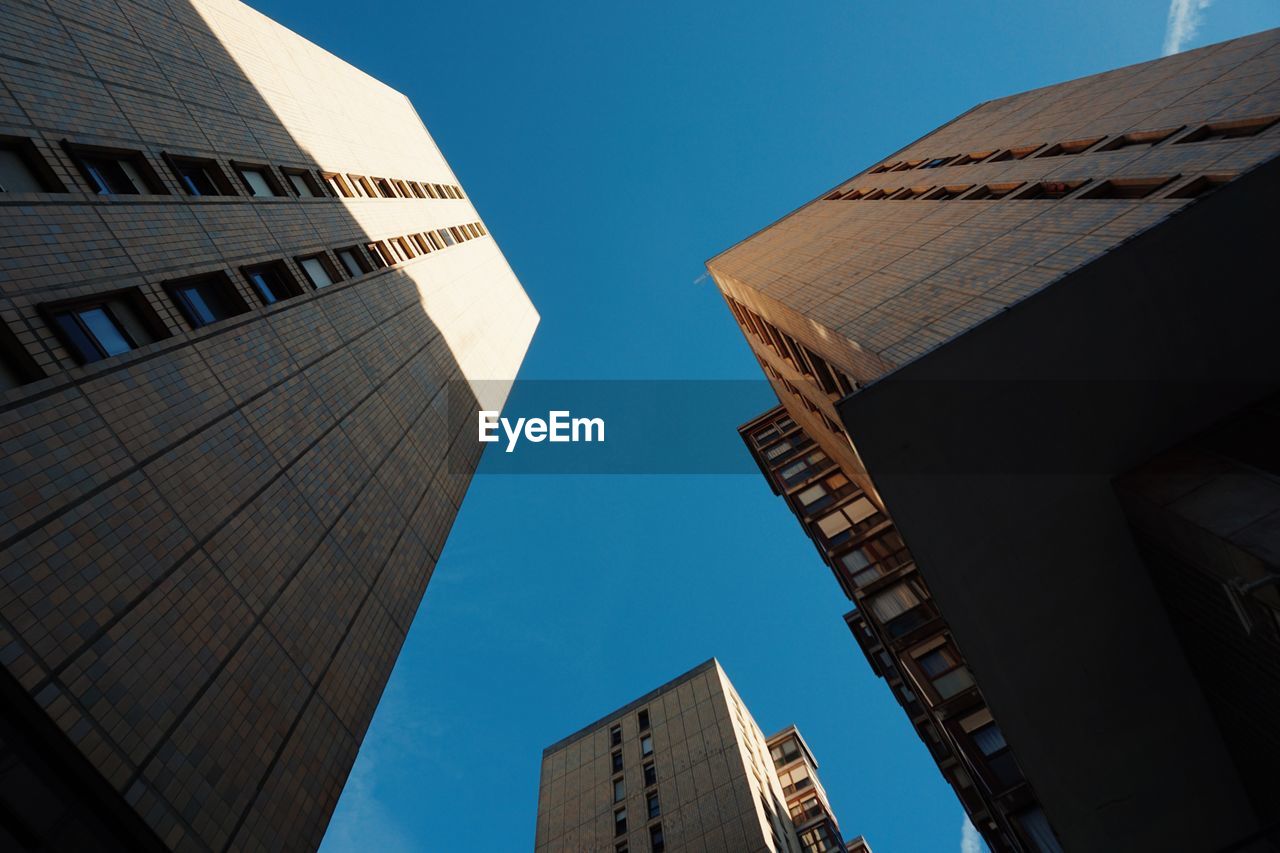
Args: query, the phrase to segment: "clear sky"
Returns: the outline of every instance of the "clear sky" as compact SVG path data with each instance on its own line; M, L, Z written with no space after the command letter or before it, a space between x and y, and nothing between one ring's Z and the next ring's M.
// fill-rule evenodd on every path
M410 96L543 316L522 375L533 378L758 378L758 368L712 285L699 282L705 259L980 101L1159 56L1165 43L1169 0L949 3L808 0L802 3L593 1L451 3L400 0L251 0L254 6ZM719 658L764 729L797 723L811 745L844 831L866 834L878 853L963 850L962 811L883 684L873 677L840 617L849 607L794 520L758 476L480 476L474 481L330 827L323 851L513 851L532 847L541 748L714 654ZM1174 0L1202 10L1199 31L1182 30L1183 47L1191 47L1280 25L1276 0ZM763 396L757 409L725 413L724 443L738 443L733 427L771 404Z

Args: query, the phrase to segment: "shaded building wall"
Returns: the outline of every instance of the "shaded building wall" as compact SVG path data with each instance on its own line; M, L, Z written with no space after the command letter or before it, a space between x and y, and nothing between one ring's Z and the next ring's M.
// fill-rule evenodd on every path
M459 183L405 97L234 0L7 3L0 39L0 136L27 141L52 174L48 192L0 193L0 307L8 359L23 362L26 382L0 396L0 657L12 681L111 790L121 827L149 826L152 842L179 850L310 849L318 844L478 459L479 447L445 402L445 383L513 379L538 318L486 228L433 252L410 238L481 221L466 196L338 198L320 179L327 172L455 186ZM152 343L82 366L51 325L49 307L126 288L150 317ZM155 187L141 195L96 195L65 143L134 151L154 172ZM164 284L188 275L223 272L244 312L194 330ZM252 198L235 170L238 162L309 171L322 195ZM208 158L228 178L231 195L192 197L171 167L173 157ZM298 295L265 306L241 268L278 261L298 285ZM323 256L336 282L313 288L299 258ZM352 276L333 252L351 246L363 268ZM380 243L393 265L379 270L369 244Z

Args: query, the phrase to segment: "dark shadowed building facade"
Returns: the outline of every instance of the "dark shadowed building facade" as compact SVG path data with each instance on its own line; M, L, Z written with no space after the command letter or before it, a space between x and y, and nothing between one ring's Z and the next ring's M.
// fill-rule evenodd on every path
M708 267L790 416L877 508L886 509L1050 824L1066 850L1187 851L1263 849L1279 818L1274 773L1280 738L1271 720L1280 683L1276 662L1280 500L1275 444L1280 355L1273 342L1280 292L1271 285L1280 170L1280 32L1272 31L980 104L708 262Z
M479 457L472 420L446 408L445 383L514 379L538 319L501 252L405 97L234 0L15 1L0 24L0 623L0 849L306 850L318 844Z

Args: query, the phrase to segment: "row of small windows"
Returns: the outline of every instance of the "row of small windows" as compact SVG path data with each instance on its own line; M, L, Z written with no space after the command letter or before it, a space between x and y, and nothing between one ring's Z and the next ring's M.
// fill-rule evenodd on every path
M1182 175L1107 179L1099 181L1094 179L1030 182L1022 181L981 184L853 189L828 195L826 200L858 201L893 200L897 201L920 200L933 201L950 200L987 201L1009 198L1019 200L1056 200L1071 197L1079 199L1126 199L1133 200L1147 198L1176 183L1176 187L1161 197L1169 199L1186 199L1199 197L1224 185L1235 178L1236 174L1205 174L1177 184Z
M650 718L648 709L640 709L636 714L637 727L640 734L639 750L642 763L642 779L645 790L644 798L647 820L652 821L660 816L661 808L657 784L656 766L653 757L654 753L653 736L650 730ZM622 725L618 723L610 727L611 769L613 774L612 789L615 837L625 836L628 831L628 808L623 804L626 798L623 752L621 748L622 740ZM660 822L648 825L650 853L662 853L665 849L665 840ZM615 853L628 853L629 848L626 839L615 843Z
M838 399L853 392L856 386L852 379L831 365L827 361L763 318L758 314L726 294L726 300L733 314L741 327L755 334L758 339L770 346L799 372L817 382L824 392L833 398Z
M294 258L309 287L300 283L284 260L274 260L240 268L241 275L262 305L270 305L349 278L355 278L488 233L479 222L334 249L332 258L326 251ZM104 294L40 305L36 308L78 363L87 364L129 351L169 336L168 330L139 287L131 287ZM192 330L252 310L225 270L164 282L161 286ZM0 331L0 391L45 377L14 335L6 328Z
M338 173L231 160L230 164L242 188L228 177L216 159L160 154L184 191L190 196L237 196L243 193L253 197L343 197L428 199L461 199L466 197L457 185ZM63 140L62 147L77 168L92 192L102 195L163 195L169 192L145 155L141 151L75 144ZM0 192L22 193L67 191L31 139L0 135Z
M874 174L967 165L980 163L1066 156L1092 151L1103 152L1138 147L1153 147L1173 138L1170 145L1253 137L1265 131L1280 121L1280 113L1203 124L1178 138L1173 137L1186 129L1186 125L1143 131L1128 132L1114 137L1102 135L1060 142L1050 145L1045 143L1016 147L981 151L936 158L923 158L885 163L870 170L868 174Z

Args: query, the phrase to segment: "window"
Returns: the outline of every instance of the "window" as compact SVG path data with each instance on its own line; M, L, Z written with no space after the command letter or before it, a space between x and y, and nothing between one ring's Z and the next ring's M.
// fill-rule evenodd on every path
M125 150L83 146L68 146L68 150L89 183L93 191L100 195L117 194L127 195L148 194L166 194L166 190L139 152Z
M823 814L821 803L816 795L810 795L792 804L789 810L791 817L797 825L802 824Z
M386 198L396 198L397 195L392 186L391 182L384 178L375 178L372 179L375 189L377 190L376 195Z
M354 191L356 196L367 198L376 198L379 196L368 178L358 175L350 174L347 176L350 184Z
M868 498L862 495L839 509L817 520L817 526L828 543L834 545L846 541L878 524L883 518L878 509Z
M236 194L214 159L194 158L165 155L180 184L190 196L227 196Z
M1182 129L1182 126L1149 131L1133 132L1127 133L1117 137L1099 148L1098 151L1113 151L1128 148L1148 146L1153 146L1167 139Z
M984 708L959 720L959 724L983 759L978 762L995 784L991 786L995 792L1002 791L1022 781L1022 775L1004 738L1001 730L988 709Z
M995 153L995 149L971 153L959 156L950 163L951 166L958 166L971 164L981 162Z
M1213 191L1234 179L1235 174L1224 174L1220 175L1204 175L1196 178L1167 194L1166 198L1177 199L1195 198Z
M366 243L366 248L372 260L375 267L380 269L389 267L393 265L394 261L389 249L383 244L379 242Z
M964 197L964 200L994 200L1003 198L1018 188L1022 186L1024 182L1010 182L989 184L981 186Z
M389 241L401 259L407 261L417 256L417 253L412 246L409 241L402 237L395 237Z
M314 255L298 258L297 261L312 284L316 288L321 288L332 284L341 278L341 276L322 252Z
M281 169L294 195L301 197L323 197L324 193L314 176L308 169L283 168ZM349 191L345 192L334 186L334 181L339 181L341 176L331 174L332 182L327 177L326 180L334 190L334 196L350 196Z
M404 198L413 198L414 194L405 181L397 179L394 183L399 195Z
M890 200L910 200L922 197L935 187L930 186L912 187L905 188L890 198Z
M660 806L658 793L654 791L647 794L646 799L646 803L649 819L655 818L660 815Z
M32 141L25 138L0 136L0 193L61 192L65 189L45 161Z
M44 373L23 346L18 337L11 332L7 325L0 323L0 392L43 378Z
M954 199L973 188L973 185L954 185L941 187L923 196L923 200L947 200Z
M610 742L611 746L617 746L621 744L622 738L622 734L620 725L615 725L610 728Z
M1176 179L1177 175L1169 177L1141 178L1120 178L1108 180L1081 194L1080 199L1138 199L1145 198Z
M648 709L643 709L638 712L637 717L638 727L640 731L647 731L650 727L650 721Z
M627 811L624 806L615 810L614 814L615 826L615 836L620 836L626 834L627 830Z
M1058 181L1036 182L1013 197L1020 200L1031 200L1038 199L1051 200L1060 199L1088 183L1088 180L1075 180L1071 181Z
M1035 807L1014 816L1014 821L1020 830L1022 835L1030 842L1031 848L1036 853L1063 853L1063 849L1057 839L1042 809Z
M973 686L974 682L957 649L945 639L941 639L933 646L920 651L913 651L912 656L918 669L932 684L940 699L944 701Z
M264 304L269 305L292 296L299 295L303 292L283 262L277 261L269 263L243 268L246 278Z
M372 267L356 246L337 249L335 254L350 277L355 278L372 271Z
M625 785L623 777L618 777L613 780L613 802L618 803L625 800Z
M421 254L426 254L434 250L430 243L423 234L419 233L409 236L415 246Z
M653 746L652 735L645 735L641 738L640 747L642 757L647 757L653 754Z
M932 169L941 167L955 159L954 156L931 159L920 168L927 169Z
M1085 151L1106 137L1098 136L1088 138L1066 141L1052 145L1036 157L1038 158L1047 158L1079 154Z
M408 183L415 197L419 198L423 198L427 197L424 188L419 182L413 181L409 181Z
M616 844L615 849L615 853L628 853L628 845L626 841L621 841Z
M652 853L662 853L665 849L665 842L663 830L661 824L654 824L649 827L650 847Z
M1043 144L1037 144L1006 149L998 154L992 157L989 162L1000 162L1025 159L1043 147Z
M237 292L225 273L218 272L166 282L164 286L192 328L199 328L246 312L250 309Z
M894 167L891 171L906 171L914 169L926 161L922 160L916 160L912 161L903 161Z
M785 796L789 797L797 791L811 786L813 783L806 765L801 765L778 775Z
M656 768L653 762L648 762L643 765L643 784L647 787L657 784Z
M444 241L445 246L452 246L457 242L447 229L438 229L437 232Z
M166 336L166 332L136 287L91 298L58 303L39 307L62 342L79 363L85 364L123 353Z
M1250 137L1261 133L1280 121L1280 115L1270 115L1236 120L1217 122L1201 126L1174 143L1179 144Z
M268 166L252 165L233 164L252 197L277 197L285 194L282 188Z
M894 530L890 530L879 536L840 556L837 561L856 586L861 588L883 576L892 569L910 559L900 535Z
M839 848L829 827L824 823L808 829L800 834L800 840L805 853L826 853L838 850Z
M800 759L801 755L801 751L798 742L793 738L789 738L781 743L771 747L770 753L776 767L782 767L795 761Z
M921 603L920 599L910 585L904 582L895 585L866 600L872 612L881 624L887 626L892 622L913 609Z
M424 232L424 236L433 244L436 249L442 249L446 247L443 241L436 232L430 231L428 232Z
M342 175L335 173L322 173L322 177L335 197L342 197L349 198L354 197L354 193ZM294 185L295 192L297 189L296 185Z
M614 751L611 756L611 762L612 772L620 772L623 768L623 756L621 751Z

